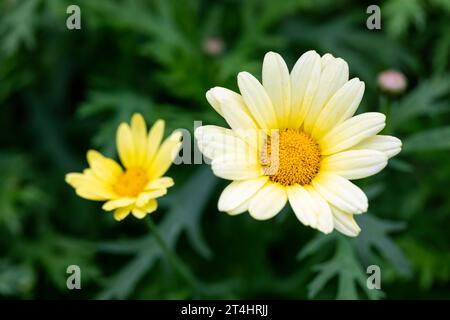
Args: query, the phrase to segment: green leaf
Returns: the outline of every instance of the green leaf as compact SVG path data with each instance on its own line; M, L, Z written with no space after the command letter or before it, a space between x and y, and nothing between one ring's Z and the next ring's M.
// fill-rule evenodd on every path
M332 278L337 277L338 279L338 288L336 296L337 299L358 299L358 287L362 289L370 299L377 299L382 296L382 292L378 290L372 290L368 289L366 283L367 277L355 255L349 240L340 236L337 240L337 246L335 255L328 261L314 267L314 271L319 272L308 286L308 294L310 298L316 297L319 292L323 290L326 285Z
M411 266L408 259L390 237L389 234L404 229L404 223L382 220L368 213L367 213L356 217L356 219L362 230L359 236L354 239L354 244L359 255L366 264L377 264L379 265L376 252L389 261L402 276L409 276L411 273Z
M0 31L1 47L2 51L6 53L6 55L11 55L18 51L23 44L28 49L34 46L35 41L34 38L34 31L36 23L37 14L36 12L40 0L28 0L26 1L18 1L14 7L0 16Z
M406 153L422 152L426 151L445 150L450 149L450 126L445 126L447 127L442 127L419 132L415 134L404 140L403 147L403 152Z

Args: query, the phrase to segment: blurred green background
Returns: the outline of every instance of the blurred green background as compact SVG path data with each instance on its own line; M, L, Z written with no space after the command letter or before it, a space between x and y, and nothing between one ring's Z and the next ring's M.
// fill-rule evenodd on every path
M387 298L450 298L450 69L450 0L394 0L381 2L381 30L368 30L366 8L377 1L321 0L251 1L37 0L0 0L0 296L5 298L120 299L213 298L366 299ZM169 131L179 128L193 129L193 120L203 120L204 124L225 124L206 102L205 93L212 86L222 86L237 90L236 74L244 69L260 77L263 54L269 50L280 52L291 68L301 53L311 49L341 57L349 63L351 77L357 76L366 83L366 91L359 111L381 111L388 114L387 133L401 137L405 148L380 174L357 182L370 197L369 212L356 219L363 231L355 240L335 234L325 236L299 223L289 207L271 221L257 222L246 214L230 217L216 210L218 197L227 182L214 177L208 165L173 165L169 172L176 182L153 216L167 242L179 255L196 279L189 283L176 273L157 245L146 223L130 217L119 223L101 209L101 204L78 198L64 180L65 173L86 168L85 152L93 147L115 158L115 130L120 121L129 121L133 112L141 112L150 124L160 117L166 120ZM408 77L409 87L403 95L390 98L377 88L377 75L385 69L398 69ZM81 266L81 290L68 290L66 286L66 267L73 264ZM382 274L381 290L368 290L366 268L372 264L380 265ZM81 30L68 30L66 9L72 3L81 7Z

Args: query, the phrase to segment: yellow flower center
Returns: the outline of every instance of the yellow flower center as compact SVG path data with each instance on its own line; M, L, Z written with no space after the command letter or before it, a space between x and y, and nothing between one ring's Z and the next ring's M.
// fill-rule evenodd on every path
M139 194L139 193L143 191L148 182L148 178L147 173L144 169L138 168L128 168L125 172L121 174L114 186L114 191L121 196L135 196Z
M321 156L319 145L306 133L300 130L292 129L281 129L276 133L266 139L265 147L260 158L265 174L269 176L272 181L279 183L285 186L296 184L305 185L309 184L319 171Z

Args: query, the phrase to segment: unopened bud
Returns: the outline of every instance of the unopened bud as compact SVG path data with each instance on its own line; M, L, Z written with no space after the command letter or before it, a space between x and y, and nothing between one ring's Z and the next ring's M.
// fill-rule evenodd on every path
M203 45L203 49L205 53L211 56L215 56L219 55L223 52L224 48L224 43L222 39L218 37L209 37L204 40Z
M377 81L379 86L381 90L388 94L393 95L398 95L402 93L406 90L408 84L407 79L403 73L395 70L387 70L380 73Z

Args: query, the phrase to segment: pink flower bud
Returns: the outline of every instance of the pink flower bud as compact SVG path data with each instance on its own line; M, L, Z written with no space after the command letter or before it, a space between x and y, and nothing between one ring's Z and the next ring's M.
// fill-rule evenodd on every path
M215 56L219 55L223 52L224 48L224 43L222 39L218 37L207 37L203 42L203 49L205 53L211 56Z
M380 73L377 80L378 84L382 91L388 94L394 95L398 95L402 93L406 90L408 84L407 79L404 74L398 71L394 70L387 70Z

